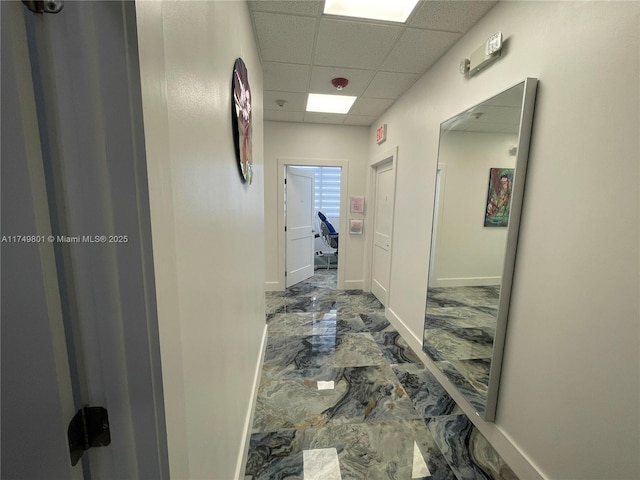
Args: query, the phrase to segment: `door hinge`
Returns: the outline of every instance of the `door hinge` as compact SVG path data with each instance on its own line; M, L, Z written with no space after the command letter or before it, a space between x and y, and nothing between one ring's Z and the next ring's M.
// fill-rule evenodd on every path
M92 447L108 446L111 442L108 415L107 410L103 407L92 407L86 406L79 410L70 422L67 433L71 460L71 464L75 467L85 451Z
M287 232L287 226L285 226L284 229L285 232Z
M284 272L285 277L287 277L287 271Z
M64 5L62 0L23 0L23 4L31 11L35 13L50 13L54 14L58 13L62 10Z

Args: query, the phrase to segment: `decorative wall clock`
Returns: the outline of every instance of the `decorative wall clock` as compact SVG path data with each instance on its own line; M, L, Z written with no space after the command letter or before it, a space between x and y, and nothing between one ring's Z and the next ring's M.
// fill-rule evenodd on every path
M235 62L233 72L231 113L235 152L241 176L244 182L251 184L253 179L252 162L252 148L251 95L249 86L247 69L242 59L238 58Z

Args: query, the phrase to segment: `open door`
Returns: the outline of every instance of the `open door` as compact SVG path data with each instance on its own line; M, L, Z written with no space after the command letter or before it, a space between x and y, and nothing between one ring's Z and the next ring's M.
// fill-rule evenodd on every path
M134 3L125 1L65 2L60 13L33 13L21 2L1 2L2 42L2 318L2 478L169 478L154 282ZM110 444L86 450L79 463L72 467L67 430L76 412L86 406L102 407L108 411L108 422L100 422L99 429L110 429ZM89 428L80 428L77 438L94 436ZM43 2L28 2L32 7Z
M286 288L296 284L313 276L314 272L314 243L315 239L314 222L314 207L315 177L314 173L304 169L286 166L285 240L286 244L285 250L286 260Z

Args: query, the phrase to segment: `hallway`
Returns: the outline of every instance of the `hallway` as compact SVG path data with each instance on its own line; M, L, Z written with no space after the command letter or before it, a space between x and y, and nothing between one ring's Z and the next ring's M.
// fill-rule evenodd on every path
M266 298L268 339L256 407L245 475L245 479L320 479L324 480L339 479L516 479L515 475L488 444L384 316L384 308L372 295L358 291L337 291L334 271L318 270L313 278L289 288L286 292L270 292Z

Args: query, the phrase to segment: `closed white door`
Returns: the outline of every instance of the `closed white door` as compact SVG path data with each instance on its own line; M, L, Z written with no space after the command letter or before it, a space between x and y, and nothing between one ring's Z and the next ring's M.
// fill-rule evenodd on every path
M374 205L374 237L372 259L371 291L383 305L387 305L388 299L391 256L394 192L395 186L393 164L389 162L375 168L375 181L374 186L375 190Z
M315 180L314 173L304 169L292 167L287 167L286 174L286 197L285 208L286 268L285 272L287 288L311 277L314 273L314 252L313 248L315 236L314 227L314 202Z

